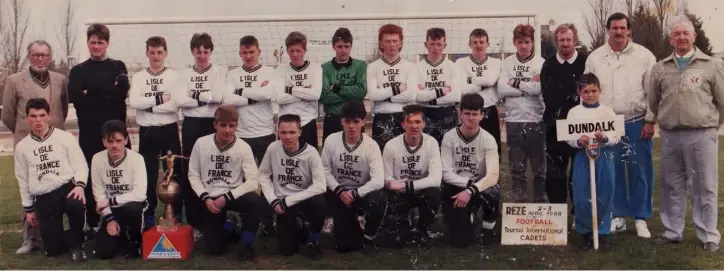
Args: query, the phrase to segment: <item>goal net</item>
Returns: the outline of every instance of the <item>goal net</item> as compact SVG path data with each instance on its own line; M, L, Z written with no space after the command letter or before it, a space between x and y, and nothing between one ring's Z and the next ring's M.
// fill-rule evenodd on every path
M188 67L193 64L189 45L190 39L194 33L207 32L212 36L215 48L212 57L212 63L233 68L242 65L238 52L240 38L246 35L253 35L260 41L261 63L271 66L289 62L283 45L287 34L293 31L299 31L307 35L307 59L320 63L328 61L334 56L330 40L335 30L340 27L348 27L354 38L352 57L370 62L379 57L377 44L379 27L390 22L402 26L404 33L402 57L411 61L416 61L427 52L424 47L426 29L433 27L440 27L446 30L448 44L445 51L452 60L469 55L468 36L474 28L483 28L488 32L490 45L489 54L496 57L503 57L516 52L512 40L512 30L519 24L531 24L536 30L535 44L540 45L540 28L535 14L446 14L419 14L312 16L263 16L157 19L132 19L108 21L90 21L86 24L97 22L106 24L110 29L112 36L109 57L125 61L130 72L138 71L148 64L145 54L145 40L151 36L162 36L167 40L168 50L167 65L176 68ZM540 46L536 46L538 53Z

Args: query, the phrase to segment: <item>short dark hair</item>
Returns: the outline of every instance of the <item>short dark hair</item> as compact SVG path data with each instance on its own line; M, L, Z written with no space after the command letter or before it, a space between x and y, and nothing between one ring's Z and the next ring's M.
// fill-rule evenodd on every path
M284 123L282 122L288 123L292 122L297 124L300 128L301 126L301 120L299 116L300 115L292 114L287 114L279 116L278 120L278 124Z
M404 115L403 121L407 119L408 116L414 114L418 114L418 113L422 115L424 120L424 107L418 104L410 104L403 107L403 117Z
M230 105L220 105L216 110L214 114L214 118L216 122L234 122L234 121L238 122L239 118L239 114L235 107L234 107Z
M426 36L426 40L439 40L445 38L446 36L445 30L441 28L434 27L427 30Z
M535 40L534 33L535 35L535 30L531 25L527 24L519 24L514 28L513 35L513 40L523 39L527 37L534 41Z
M213 52L214 46L211 36L207 33L205 32L203 33L197 33L193 35L190 41L190 49L193 50L193 49L203 47L208 49Z
M102 125L101 129L103 138L111 138L114 133L120 133L124 138L128 138L128 132L126 128L126 126L124 122L120 120L108 120Z
M479 28L475 28L477 29L472 30L469 36L470 37L476 37L481 38L479 37L484 37L489 39L489 36L485 29Z
M148 38L146 42L146 47L147 51L150 47L161 47L165 50L163 51L167 51L167 44L166 39L160 36L153 36L149 38Z
M337 41L340 41L344 43L353 43L353 37L349 29L344 27L339 27L334 33L332 38L332 42L333 46Z
M478 94L476 93L469 93L467 94L466 94L461 97L460 108L462 110L478 110L483 111L484 109L484 98Z
M289 33L285 40L285 45L287 48L294 45L301 45L304 50L306 50L307 46L307 39L306 35L300 32L296 31Z
M582 90L585 86L590 85L594 85L600 89L600 82L598 78L595 74L591 73L584 73L580 78L578 82L578 90Z
M345 102L341 109L341 118L352 120L353 119L360 119L364 120L367 114L365 105L362 100L349 100Z
M50 106L46 99L42 98L30 98L26 104L25 111L26 115L29 114L30 109L41 110L39 109L43 109L47 112L45 113L50 113Z
M628 17L628 16L623 13L619 12L617 12L608 17L606 24L606 28L609 29L610 29L612 21L625 20L626 20L626 23L627 29L631 29L631 21Z
M110 38L110 32L107 26L104 25L99 23L96 23L91 25L87 28L87 41L88 39L89 41L92 36L96 36L98 39L103 40L109 42Z
M240 39L240 46L254 46L258 48L259 48L259 43L257 39L257 38L252 35L248 35L243 37Z

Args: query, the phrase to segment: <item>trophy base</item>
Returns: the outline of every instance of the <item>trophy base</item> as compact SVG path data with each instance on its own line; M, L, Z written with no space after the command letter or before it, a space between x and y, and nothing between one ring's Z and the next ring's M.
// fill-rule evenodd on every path
M177 231L162 232L160 228L156 226L143 233L143 239L142 243L143 247L143 259L149 260L147 259L185 260L189 258L192 253L194 248L193 237L193 227L186 225L179 225Z
M179 226L173 218L172 219L168 219L160 218L159 223L157 227L158 232L169 232L178 231Z

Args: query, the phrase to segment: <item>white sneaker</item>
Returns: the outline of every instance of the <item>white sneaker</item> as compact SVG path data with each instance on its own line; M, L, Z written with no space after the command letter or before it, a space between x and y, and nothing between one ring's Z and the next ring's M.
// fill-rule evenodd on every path
M17 254L28 254L33 251L37 249L39 249L38 248L37 244L33 241L24 241L20 248L14 253Z
M637 233L638 236L644 238L651 238L651 234L647 227L647 224L645 220L636 220L635 223L635 225Z
M575 222L575 216L572 216L571 229L571 230L575 230L576 229Z
M196 242L200 240L203 236L203 233L199 230L195 228L193 230L193 238L194 242Z
M627 230L626 225L626 219L622 217L616 217L612 219L611 224L611 228L610 232L613 233L617 233L624 232Z

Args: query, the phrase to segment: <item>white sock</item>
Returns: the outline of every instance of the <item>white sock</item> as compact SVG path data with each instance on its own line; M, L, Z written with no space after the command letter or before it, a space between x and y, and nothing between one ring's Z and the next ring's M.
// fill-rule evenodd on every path
M496 223L495 221L491 222L489 222L483 221L482 224L482 228L488 230L489 230L493 229Z

